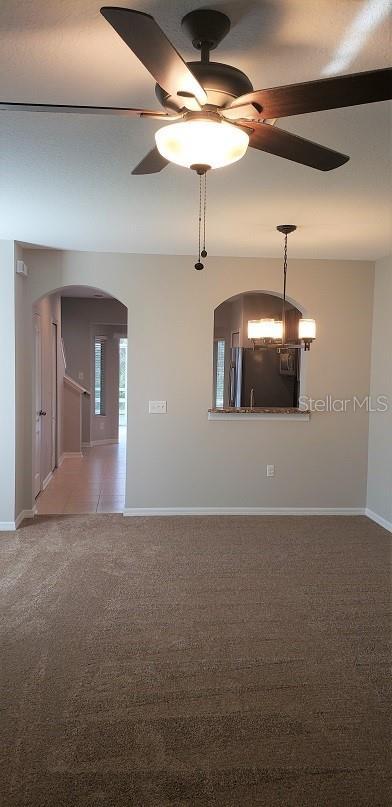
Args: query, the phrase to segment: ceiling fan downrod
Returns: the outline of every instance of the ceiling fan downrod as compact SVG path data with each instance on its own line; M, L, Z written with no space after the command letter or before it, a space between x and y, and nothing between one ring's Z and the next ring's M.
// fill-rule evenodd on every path
M187 14L182 20L181 25L187 35L191 40L194 48L201 52L201 63L208 63L210 59L210 51L216 48L229 32L231 26L230 19L223 13L219 11L208 9L197 9Z

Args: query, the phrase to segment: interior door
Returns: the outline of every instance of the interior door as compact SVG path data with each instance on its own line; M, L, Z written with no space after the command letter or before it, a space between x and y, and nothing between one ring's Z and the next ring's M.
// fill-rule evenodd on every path
M35 386L33 417L34 421L33 471L33 485L34 497L37 497L41 489L41 421L42 401L42 377L41 373L42 353L41 320L38 314L33 314L34 346L34 388Z
M52 322L51 331L51 468L52 472L56 468L57 460L57 324Z

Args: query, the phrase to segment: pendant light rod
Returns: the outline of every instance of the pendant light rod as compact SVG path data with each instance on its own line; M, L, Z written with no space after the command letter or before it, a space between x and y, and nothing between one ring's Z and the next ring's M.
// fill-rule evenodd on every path
M284 345L286 339L286 294L287 272L287 239L289 234L293 232L297 229L296 225L279 225L275 228L284 235L284 251L283 274L283 293L282 316L282 340Z

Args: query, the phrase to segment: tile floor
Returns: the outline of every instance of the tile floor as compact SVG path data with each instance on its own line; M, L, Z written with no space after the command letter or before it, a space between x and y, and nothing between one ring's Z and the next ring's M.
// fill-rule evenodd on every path
M37 514L62 514L105 513L122 512L124 508L125 494L125 475L126 431L125 427L120 427L120 436L118 444L91 447L83 449L83 457L65 458L60 468L56 470L48 486L36 499Z

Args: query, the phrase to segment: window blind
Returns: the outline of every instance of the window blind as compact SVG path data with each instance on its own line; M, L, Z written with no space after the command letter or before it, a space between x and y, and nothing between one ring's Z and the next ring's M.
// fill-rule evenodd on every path
M105 337L95 336L94 345L94 387L95 409L95 415L105 415Z
M218 408L223 408L224 404L224 387L225 365L225 340L218 339L216 345L217 345L216 350L216 397L215 406Z

